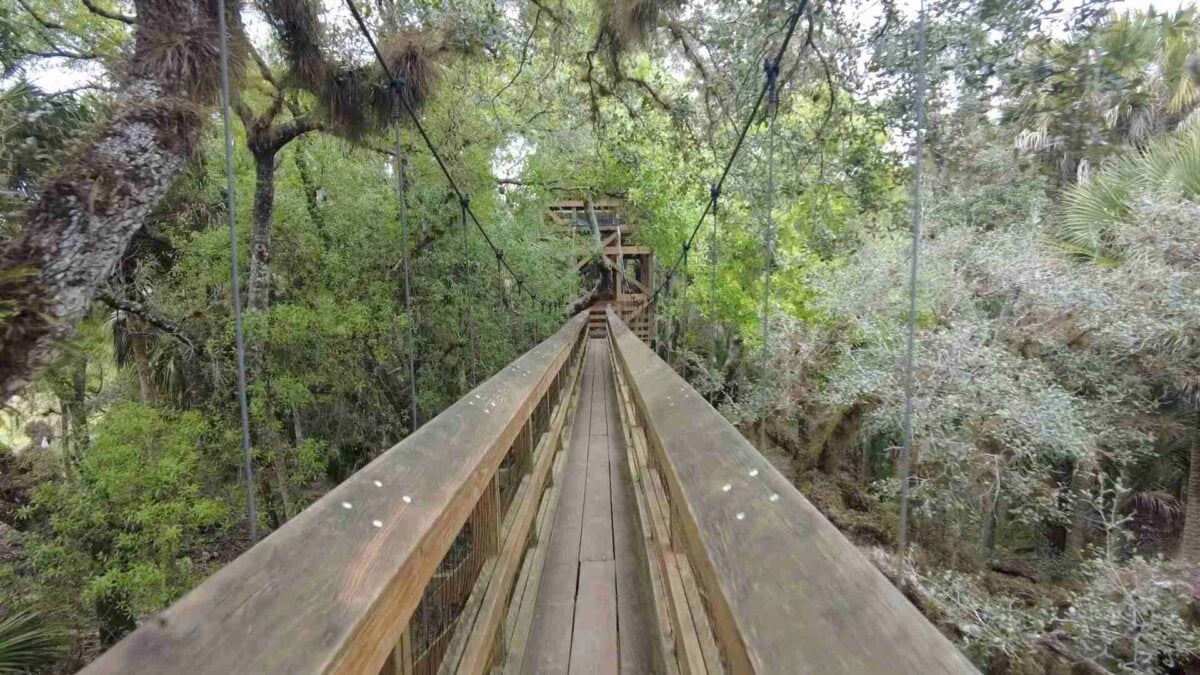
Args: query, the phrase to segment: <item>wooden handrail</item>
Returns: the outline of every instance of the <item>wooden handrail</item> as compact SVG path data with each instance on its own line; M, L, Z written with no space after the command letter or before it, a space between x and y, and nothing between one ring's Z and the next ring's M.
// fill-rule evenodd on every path
M723 663L731 672L785 673L974 673L974 667L845 537L718 412L627 328L610 308L607 318L618 377L626 385L634 452L646 455L639 482L647 487L650 502L666 522L651 533L655 555L671 558L664 566L662 601L679 603L667 615L677 618L673 645L682 671ZM688 583L698 584L701 601L688 594ZM678 590L672 593L670 574L678 573ZM680 635L680 626L701 635ZM654 493L665 489L656 503Z
M480 505L487 504L495 522L488 562L478 576L479 626L463 635L460 657L465 661L489 654L500 617L488 604L507 596L519 555L541 498L546 463L552 460L570 392L567 364L579 361L587 315L580 312L553 335L444 411L161 613L153 617L84 670L90 673L378 673L407 635L406 626L441 561ZM501 464L517 446L526 448L522 494L506 519L513 531L500 532L497 484ZM482 673L487 660L474 666L459 668ZM542 429L543 442L529 436L535 427ZM555 399L564 403L553 412Z

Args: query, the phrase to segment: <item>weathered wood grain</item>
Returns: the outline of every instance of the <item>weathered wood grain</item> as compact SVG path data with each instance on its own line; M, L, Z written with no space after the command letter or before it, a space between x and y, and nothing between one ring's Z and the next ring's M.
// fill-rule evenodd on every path
M640 476L646 469L633 442L635 432L640 435L632 419L632 404L621 370L617 367L615 354L613 354L613 373L618 404L617 409L626 441L626 456L628 468L632 478L631 488L641 540L640 551L643 557L643 571L647 573L648 581L645 592L649 599L652 610L652 623L654 644L653 655L653 672L674 675L680 671L675 655L675 642L660 569L656 561L651 561L648 557L656 552L646 496L640 486Z
M484 383L164 611L155 616L88 667L86 673L375 673L382 667L419 600L425 584L464 523L537 401L563 366L583 330L587 316L580 314L565 324L561 330Z
M511 511L517 515L505 527L495 573L488 588L461 659L455 672L467 675L481 675L488 671L494 653L504 654L502 622L506 614L507 604L530 540L530 533L540 508L549 474L564 437L563 426L568 418L568 407L571 402L568 398L551 411L547 432L543 435L534 451L532 468L526 479L529 486L524 498L514 501ZM572 369L570 385L574 384L577 369Z
M678 532L708 603L715 632L733 672L784 673L975 673L972 664L887 581L884 576L712 407L610 312L608 318L610 335L651 445L660 449L664 476L678 519Z
M593 435L589 439L589 446L584 503L583 530L579 556L582 561L613 560L613 525L609 463L610 451L608 446L610 437ZM594 404L600 406L599 400Z
M611 560L598 561L581 561L580 565L577 610L575 614L569 673L571 675L616 675L619 668L617 629L615 577L615 562Z
M578 562L583 520L589 435L593 394L593 382L596 372L592 342L588 341L588 351L585 355L578 400L566 454L563 475L558 479L560 490L558 507L548 538L548 549L537 594L529 641L521 672L537 674L562 674L567 672L569 665L578 574Z
M653 635L650 614L645 608L649 607L651 600L646 590L649 586L642 535L632 492L633 488L622 434L610 433L609 458L615 569L616 573L618 631L621 672L629 675L650 674L653 662ZM608 392L609 399L610 429L619 429L613 418L617 414L611 386Z

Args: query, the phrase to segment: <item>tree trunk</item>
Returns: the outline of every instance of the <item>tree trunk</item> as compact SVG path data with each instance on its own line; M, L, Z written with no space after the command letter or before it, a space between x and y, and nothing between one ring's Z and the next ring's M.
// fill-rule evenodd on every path
M140 317L131 314L126 317L126 329L129 335L130 346L139 383L140 399L143 404L152 405L158 402L158 393L154 379L150 352L148 326Z
M1187 501L1186 505L1184 529L1181 541L1180 554L1184 561L1192 564L1200 563L1200 443L1193 442L1189 455L1189 476L1186 494Z
M255 194L253 208L253 218L250 250L251 254L247 306L248 312L264 312L269 310L270 304L271 281L270 276L271 241L275 185L275 153L271 151L254 151L256 173Z
M266 314L271 308L271 278L270 263L272 255L271 241L275 190L275 147L259 147L252 140L251 150L255 159L256 177L250 250L251 254L247 302L247 309L250 314ZM255 434L258 445L265 450L284 513L281 522L290 519L295 513L288 485L285 457L285 444L272 425L275 419L274 407L270 397L269 377L264 346L261 341L251 337L248 346L248 380L263 383L265 393L258 407L261 416L255 421Z
M1085 456L1074 467L1069 488L1073 498L1070 527L1067 533L1063 555L1070 561L1080 561L1091 529L1090 516L1091 507L1087 495L1094 481L1095 462L1093 457Z
M1000 516L1003 509L1002 485L995 485L996 494L994 498L985 502L981 536L981 554L986 562L992 561L995 554L995 545L1000 523Z
M597 254L603 255L601 236L593 204L590 199L586 199L584 203L586 220L588 224L593 246Z
M127 69L128 77L119 88L112 119L96 139L63 165L55 178L47 181L37 202L24 214L24 229L0 257L0 308L10 314L0 326L0 398L5 399L21 390L52 362L63 339L69 336L86 311L100 284L109 276L147 215L162 199L199 144L205 107L216 99L218 60L200 57L218 38L214 6L206 0L138 0L134 51ZM235 34L240 34L236 10L231 17Z
M305 193L307 211L322 240L326 245L330 243L324 216L321 210L318 195L319 189L313 178L311 166L308 161L306 140L301 139L295 150L293 157Z
M70 454L74 461L80 460L86 452L89 442L89 431L86 402L87 360L86 356L80 355L77 359L72 371L72 383L71 396L66 402L66 409L69 419L70 435L69 440Z

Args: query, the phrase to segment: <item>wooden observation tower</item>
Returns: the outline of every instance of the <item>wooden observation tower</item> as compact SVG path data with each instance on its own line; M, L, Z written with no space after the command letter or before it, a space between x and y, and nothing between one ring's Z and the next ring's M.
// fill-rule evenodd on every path
M624 220L622 201L606 197L589 203L585 200L565 200L551 206L549 210L550 217L557 223L578 235L600 240L600 258L589 255L578 261L577 270L595 285L589 306L589 330L595 337L605 336L605 312L610 306L639 339L654 347L656 314L650 301L655 281L655 259L650 247L638 243L636 227Z

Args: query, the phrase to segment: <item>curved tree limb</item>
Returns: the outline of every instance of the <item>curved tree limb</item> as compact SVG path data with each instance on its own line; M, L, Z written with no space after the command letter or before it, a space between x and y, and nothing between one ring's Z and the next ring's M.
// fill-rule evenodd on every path
M118 12L106 10L96 5L93 0L81 0L82 4L92 13L98 16L112 20L118 21L130 25L135 25L137 22L136 18L122 14Z
M199 354L204 354L204 349L193 342L181 326L149 307L144 303L118 297L107 290L101 290L97 295L96 299L114 309L134 314L153 327L174 338Z

